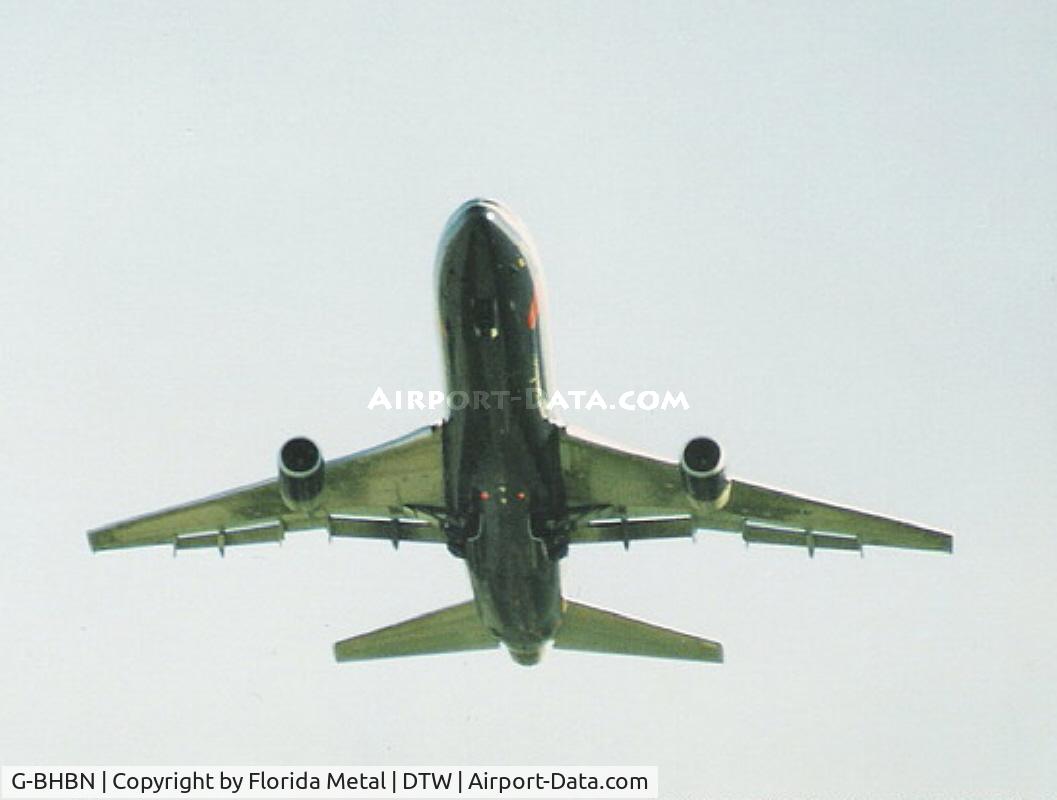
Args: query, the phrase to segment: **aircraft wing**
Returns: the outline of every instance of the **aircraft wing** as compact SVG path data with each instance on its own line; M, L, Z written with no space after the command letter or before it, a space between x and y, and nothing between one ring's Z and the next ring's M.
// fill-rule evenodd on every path
M708 509L695 504L685 492L678 464L606 445L565 431L562 435L561 455L568 505L581 511L570 537L570 544L613 541L626 543L640 539L688 536L698 530L740 533L745 542L804 546L813 555L815 549L861 550L866 545L951 552L953 539L948 534L914 524L733 479L728 501L719 509Z
M332 536L386 539L395 545L402 541L447 542L435 518L421 512L420 507L443 507L442 428L438 425L422 428L406 436L371 449L326 462L325 481L318 507L310 513L291 511L281 497L277 478L90 531L87 536L93 551L168 544L178 550L217 546L221 553L229 546L282 540L287 531L326 528Z

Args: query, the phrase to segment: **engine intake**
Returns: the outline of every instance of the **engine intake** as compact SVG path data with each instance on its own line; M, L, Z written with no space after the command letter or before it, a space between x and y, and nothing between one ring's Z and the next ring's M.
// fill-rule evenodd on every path
M309 439L302 436L291 439L284 444L279 453L279 483L282 499L292 511L310 511L316 507L324 485L324 463L319 448Z
M707 437L697 437L688 442L684 449L680 463L680 469L686 491L697 502L714 507L722 507L728 499L730 482L725 475L722 449L716 441Z

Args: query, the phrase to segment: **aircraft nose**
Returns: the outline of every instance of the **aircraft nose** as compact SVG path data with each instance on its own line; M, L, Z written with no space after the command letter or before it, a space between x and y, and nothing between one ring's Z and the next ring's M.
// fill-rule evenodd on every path
M447 225L448 233L452 236L475 229L488 228L499 228L504 217L504 211L501 205L496 201L483 198L476 198L463 203L452 215Z
M440 253L442 258L453 258L464 265L471 260L477 263L498 263L497 252L505 249L507 245L515 242L515 230L511 224L509 215L501 204L496 201L482 198L475 198L464 203L450 216L441 240Z
M436 269L439 290L443 295L450 286L457 294L465 283L480 284L484 296L490 293L497 274L503 272L502 268L518 262L526 247L517 219L498 201L476 197L459 206L448 220L438 250Z

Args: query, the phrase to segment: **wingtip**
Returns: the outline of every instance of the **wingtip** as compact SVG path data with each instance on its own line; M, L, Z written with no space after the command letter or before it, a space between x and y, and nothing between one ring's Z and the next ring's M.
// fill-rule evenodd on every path
M936 537L937 544L932 549L936 550L936 551L949 554L953 552L953 536L949 534L939 531L933 531L933 536Z
M347 645L350 640L342 640L335 642L332 646L332 651L335 663L346 663L350 661L361 660L365 660L362 658L357 658L355 654L347 652L343 652L343 645Z
M99 541L99 535L101 531L97 529L93 530L86 531L86 536L91 552L96 553L101 549Z

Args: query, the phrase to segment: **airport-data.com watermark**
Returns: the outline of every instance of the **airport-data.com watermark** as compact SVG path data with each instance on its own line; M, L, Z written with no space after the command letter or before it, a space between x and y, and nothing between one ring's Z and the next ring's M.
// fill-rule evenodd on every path
M403 411L430 410L458 411L468 409L478 410L539 409L548 412L571 410L665 411L670 410L688 411L690 407L684 392L673 392L669 390L629 390L608 395L597 390L555 391L547 394L537 391L514 392L505 390L474 391L406 390L388 390L378 386L368 401L367 410Z

